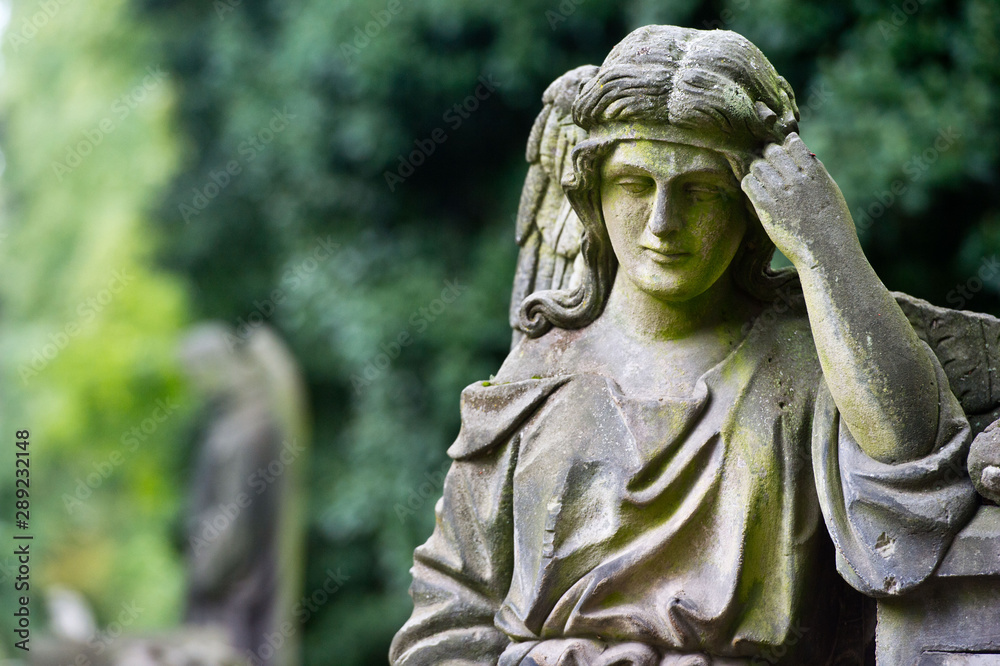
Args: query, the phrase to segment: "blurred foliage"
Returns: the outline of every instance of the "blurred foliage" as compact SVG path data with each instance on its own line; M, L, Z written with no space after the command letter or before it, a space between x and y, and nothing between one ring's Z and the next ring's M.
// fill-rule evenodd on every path
M186 321L223 319L239 331L266 317L285 335L306 372L315 416L306 592L339 569L351 578L304 626L306 664L383 664L391 636L411 611L406 591L413 548L429 536L447 446L457 433L459 390L497 370L509 343L506 314L516 252L512 221L525 171L523 147L545 86L568 68L599 61L630 29L652 22L737 30L755 42L798 91L804 138L842 186L873 264L888 286L947 305L1000 313L1000 274L970 284L983 262L1000 250L1000 5L992 0L828 3L820 0L634 1L524 0L509 3L391 0L141 0L131 4L106 0L93 5L67 4L24 45L9 39L41 5L17 0L4 44L3 149L6 156L3 266L4 432L31 426L43 490L36 499L40 580L77 585L107 614L132 597L148 603L150 623L175 621L180 591L179 550L171 542L190 456L187 409L170 350ZM59 499L165 397L184 405L89 499L86 510L69 516ZM76 317L77 304L101 290L120 266L136 277L38 376L23 384L17 371L42 343ZM79 167L58 178L51 164L112 110L112 104L159 64L168 74ZM468 114L455 111L485 81L494 89ZM451 304L439 299L448 288L459 295Z
M154 30L136 23L128 2L102 0L89 4L16 4L4 41L3 133L4 173L0 295L3 307L0 334L5 471L0 483L4 510L0 522L2 581L0 632L11 637L12 572L13 432L29 429L31 459L32 609L36 628L42 628L42 585L59 584L79 589L91 599L101 623L117 616L122 604L136 600L144 611L135 622L136 630L175 621L184 575L169 533L183 493L178 451L185 407L173 360L173 342L189 308L182 280L155 267L154 253L162 234L150 224L149 209L162 197L177 168L179 154L174 91L165 69L159 73ZM162 423L152 418L158 399L171 406Z

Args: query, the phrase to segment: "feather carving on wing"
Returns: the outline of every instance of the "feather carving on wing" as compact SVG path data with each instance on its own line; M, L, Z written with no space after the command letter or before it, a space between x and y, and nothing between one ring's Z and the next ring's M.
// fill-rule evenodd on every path
M968 457L968 468L972 482L981 496L994 503L1000 503L1000 320L988 314L937 307L925 301L897 292L895 298L919 337L931 347L947 376L952 391L967 416L973 437Z
M526 149L526 158L530 165L521 196L516 223L516 240L520 248L510 307L510 324L513 330L512 347L524 336L518 327L519 312L523 300L537 291L553 289L570 289L578 285L583 272L581 249L583 229L564 192L561 183L564 175L572 170L572 150L578 142L586 138L587 133L573 122L572 105L583 84L596 74L597 66L584 66L572 70L561 76L548 87L543 95L543 109L534 123Z
M893 295L919 337L931 347L947 376L952 390L968 417L974 433L979 432L1000 415L1000 320L987 314L938 307L919 299L898 292Z

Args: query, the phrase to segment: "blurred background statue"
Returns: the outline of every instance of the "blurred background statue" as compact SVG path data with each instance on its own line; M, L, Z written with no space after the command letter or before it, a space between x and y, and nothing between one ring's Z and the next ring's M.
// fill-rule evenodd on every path
M186 615L188 624L224 626L232 644L249 663L271 666L290 666L298 663L300 625L291 612L302 581L304 531L302 469L306 462L305 398L299 373L290 352L272 330L263 325L242 338L219 324L198 327L183 340L181 357L193 383L205 393L211 412L196 466L187 523L189 580Z

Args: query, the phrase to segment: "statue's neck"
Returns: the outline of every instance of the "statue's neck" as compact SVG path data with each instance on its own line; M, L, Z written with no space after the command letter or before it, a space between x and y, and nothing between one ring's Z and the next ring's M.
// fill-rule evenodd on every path
M604 310L599 320L627 332L630 336L652 342L683 339L695 334L738 322L742 323L748 317L748 304L739 296L727 271L708 290L690 299L679 301L663 301L639 289L623 272L619 270Z

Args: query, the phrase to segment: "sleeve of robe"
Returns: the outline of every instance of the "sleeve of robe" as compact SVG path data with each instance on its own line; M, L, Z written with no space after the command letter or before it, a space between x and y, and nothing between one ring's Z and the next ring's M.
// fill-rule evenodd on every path
M509 589L513 565L512 480L519 450L519 428L545 398L565 381L557 378L496 385L476 384L463 391L461 403L462 429L448 453L454 461L445 481L443 496L436 506L436 527L429 541L415 550L410 593L414 603L414 613L393 639L389 661L396 666L450 666L495 665L510 640L494 626L494 617Z
M966 471L966 460L970 439L969 424L937 359L925 343L921 343L934 364L939 394L939 423L933 450L923 458L896 464L882 463L866 455L843 422L823 379L818 389L814 419L813 460L817 490L825 521L837 551L837 564L840 574L858 591L875 597L901 594L919 584L932 574L945 554L955 535L968 521L976 507L975 493Z

